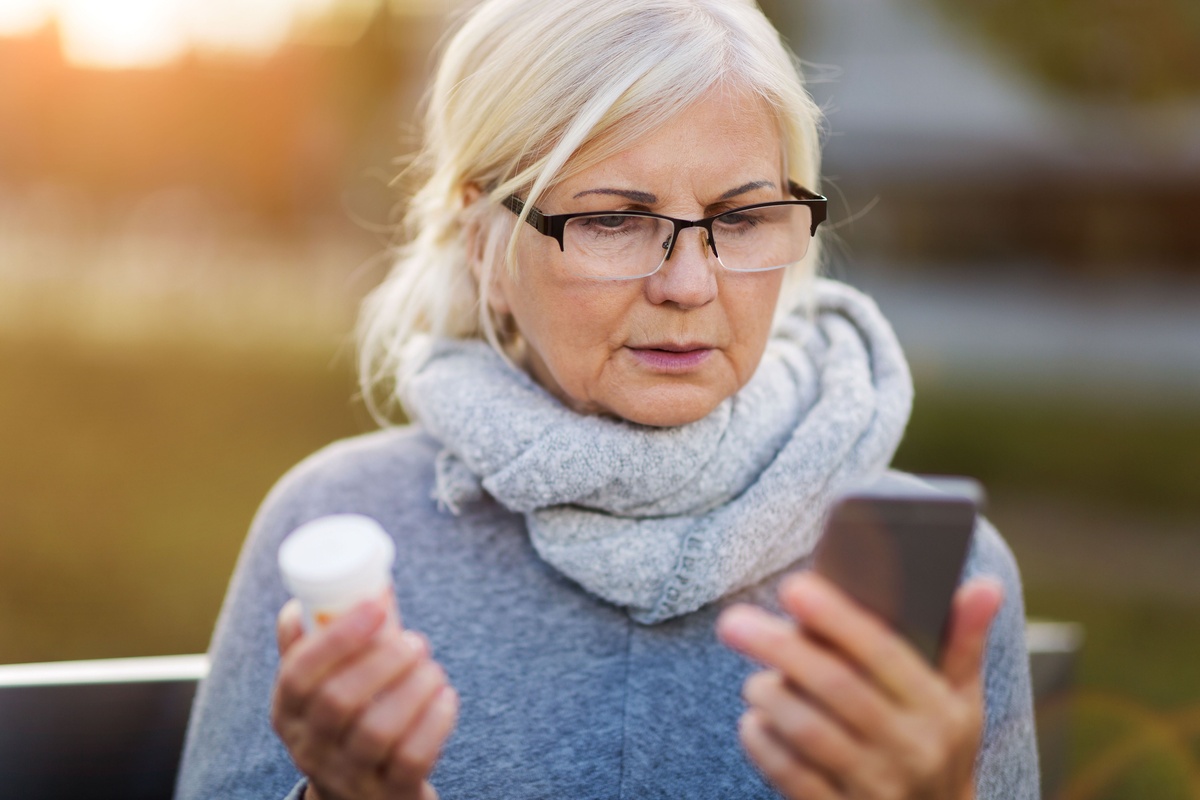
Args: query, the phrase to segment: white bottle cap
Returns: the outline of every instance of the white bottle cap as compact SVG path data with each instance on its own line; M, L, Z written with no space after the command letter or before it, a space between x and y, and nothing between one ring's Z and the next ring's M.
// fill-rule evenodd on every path
M318 614L333 615L347 610L359 601L377 596L390 585L395 552L394 542L376 521L363 515L340 514L318 518L299 527L285 539L279 550L278 561L284 585L304 605L306 622L310 628Z

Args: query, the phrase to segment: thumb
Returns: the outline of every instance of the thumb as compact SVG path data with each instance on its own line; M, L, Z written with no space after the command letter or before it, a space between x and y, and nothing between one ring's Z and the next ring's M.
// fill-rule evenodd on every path
M961 688L978 681L983 663L988 631L1003 602L1003 587L993 578L976 578L967 582L957 590L952 605L950 623L946 644L941 661L941 672L953 687Z
M278 650L281 656L286 653L295 642L303 636L302 612L299 600L292 598L282 607L277 618L276 632Z

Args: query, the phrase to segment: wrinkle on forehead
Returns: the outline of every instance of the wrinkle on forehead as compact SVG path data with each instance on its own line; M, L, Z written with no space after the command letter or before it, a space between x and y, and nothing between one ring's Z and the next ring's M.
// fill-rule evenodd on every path
M629 207L626 203L669 216L685 219L698 219L731 207L781 198L782 167L777 140L768 126L759 125L760 134L743 137L731 143L721 132L699 135L690 141L676 145L675 129L665 128L662 136L645 140L637 147L606 160L573 177L551 191L542 207L546 213L576 213Z
M772 105L757 92L737 84L720 83L658 128L635 140L625 141L619 125L585 145L568 161L561 174L546 191L545 196L554 196L563 184L580 187L574 179L604 164L618 163L662 137L665 130L675 134L666 150L667 157L656 160L671 163L678 170L694 171L706 161L715 165L726 160L742 144L758 144L757 149L772 159L769 175L742 174L733 179L780 179L785 177L783 133L781 122ZM660 187L613 183L608 187L655 196L655 201L662 201ZM703 154L697 150L710 150L700 144L712 139L710 133L731 144ZM651 177L653 165L639 164L630 168L633 177ZM710 110L697 121L695 113L699 108ZM730 166L717 166L717 172L729 173ZM633 202L651 203L642 198ZM664 177L659 175L656 180L663 183Z

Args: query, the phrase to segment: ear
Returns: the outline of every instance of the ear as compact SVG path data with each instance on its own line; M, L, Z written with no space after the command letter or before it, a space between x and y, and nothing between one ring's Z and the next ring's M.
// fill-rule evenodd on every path
M506 295L506 289L508 284L506 271L502 265L493 265L488 270L488 261L485 257L485 250L489 243L487 233L485 229L487 217L483 214L466 212L467 221L464 227L468 264L482 295L486 297L488 305L497 316L502 317L509 315L510 311ZM478 185L472 183L465 186L463 192L464 210L481 200L483 193Z
M485 238L482 231L478 214L468 210L482 198L482 191L474 182L465 186L463 190L463 217L466 221L464 225L464 233L466 241L466 252L470 269L478 282L482 265L482 252Z

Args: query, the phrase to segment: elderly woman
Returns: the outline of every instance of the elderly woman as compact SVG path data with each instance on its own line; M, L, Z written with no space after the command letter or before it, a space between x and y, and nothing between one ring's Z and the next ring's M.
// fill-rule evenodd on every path
M1037 772L1020 586L1013 559L994 530L980 523L954 604L943 658L934 668L878 620L806 568L833 495L852 482L886 472L912 404L910 375L891 329L867 297L818 277L818 114L777 34L750 0L486 0L473 10L446 47L430 98L420 188L408 205L409 237L391 275L366 303L361 331L363 385L400 403L414 423L335 444L296 467L271 493L253 526L216 629L210 675L198 696L179 783L179 798L757 798L1025 798L1037 796ZM396 543L395 600L402 626L384 601L363 603L325 629L303 634L275 571L281 537L305 521L340 511L379 519Z

